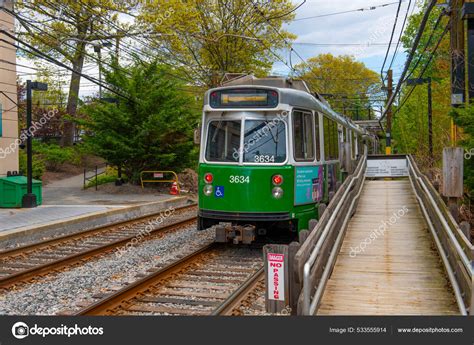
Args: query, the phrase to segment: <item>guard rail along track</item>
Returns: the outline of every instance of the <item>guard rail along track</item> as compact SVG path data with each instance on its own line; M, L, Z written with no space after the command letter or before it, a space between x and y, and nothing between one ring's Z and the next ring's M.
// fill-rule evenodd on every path
M349 220L355 212L364 184L367 165L367 153L359 161L354 173L348 177L333 198L317 224L301 247L295 255L293 268L295 273L293 280L290 284L296 292L296 297L293 303L299 315L315 315L320 305L323 294L333 269L344 238ZM407 160L410 181L423 214L431 233L445 271L452 286L458 307L461 315L474 315L474 296L473 269L474 247L463 233L453 218L439 195L426 176L421 173L412 156L408 155Z
M124 245L135 239L146 226L146 222L157 218L163 211L154 214L118 223L58 237L12 249L0 252L1 267L0 272L0 288L5 288L52 272L75 264L99 254L104 253ZM163 221L154 223L145 240L154 238L157 234L183 226L189 226L195 223L197 218L192 216L162 226ZM176 215L192 210L196 204L175 208Z
M212 243L166 266L115 292L103 296L96 302L76 313L76 315L202 315L231 315L234 308L238 308L241 302L245 297L263 277L264 271L262 266L261 249L257 250L242 248L229 247L222 244Z

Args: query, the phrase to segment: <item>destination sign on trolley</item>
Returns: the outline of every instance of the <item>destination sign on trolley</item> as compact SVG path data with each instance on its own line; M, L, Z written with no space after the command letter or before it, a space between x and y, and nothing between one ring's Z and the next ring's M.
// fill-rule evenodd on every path
M210 97L210 107L217 108L262 107L273 108L278 105L278 94L275 90L244 88L240 88L238 89L228 89L211 92Z

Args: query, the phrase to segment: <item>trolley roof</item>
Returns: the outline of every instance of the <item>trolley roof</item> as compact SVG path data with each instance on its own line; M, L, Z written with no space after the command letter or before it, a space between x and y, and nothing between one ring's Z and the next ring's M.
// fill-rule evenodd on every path
M279 104L287 104L293 107L299 107L320 112L344 126L361 134L368 134L365 130L353 122L349 118L334 111L326 101L320 96L311 94L303 80L293 80L279 77L257 78L250 76L246 76L230 82L224 86L208 90L205 94L204 101L204 106L209 106L210 102L210 94L215 91L230 89L242 88L254 89L256 88L274 90L279 93ZM232 110L227 107L226 111ZM265 111L270 110L266 107Z

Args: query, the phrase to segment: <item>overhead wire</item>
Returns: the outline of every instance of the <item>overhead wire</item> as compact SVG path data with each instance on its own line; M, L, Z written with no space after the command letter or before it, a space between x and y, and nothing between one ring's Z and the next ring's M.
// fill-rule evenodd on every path
M424 14L418 30L411 49L407 58L404 69L400 78L401 81L405 80L405 77L407 73L415 54L420 42L422 36L425 30L430 14L435 6L437 2L436 0L430 0ZM388 110L392 105L399 92L400 92L402 83L400 81L397 85L395 90L387 102L386 108L385 108L384 112L379 120L379 124L382 126L381 121L386 117Z

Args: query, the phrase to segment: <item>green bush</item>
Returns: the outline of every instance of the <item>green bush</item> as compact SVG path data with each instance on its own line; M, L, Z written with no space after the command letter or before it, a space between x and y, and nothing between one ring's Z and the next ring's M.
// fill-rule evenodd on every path
M124 173L132 183L138 184L140 180L140 172L144 170L173 170L179 172L193 165L193 161L197 156L197 151L193 149L193 130L199 119L199 114L190 107L196 101L186 92L182 92L185 87L180 80L170 77L169 68L156 62L145 64L140 62L128 67L125 74L123 68L117 68L106 74L106 80L112 85L119 85L122 92L128 95L132 100L119 99L118 105L104 102L91 103L83 107L82 111L86 116L82 119L75 120L85 130L84 143L92 152L114 165L122 165Z
M36 179L40 180L45 172L46 168L44 160L40 157L36 156L33 157L32 171L32 175L34 179ZM19 154L19 161L20 171L26 175L27 173L27 155L25 151L20 149Z
M58 145L54 144L46 144L38 142L35 142L33 146L33 152L44 160L47 169L51 171L58 171L61 164L64 164L65 162L78 163L77 160L78 155L76 155L75 149L71 147L65 147L63 148Z

